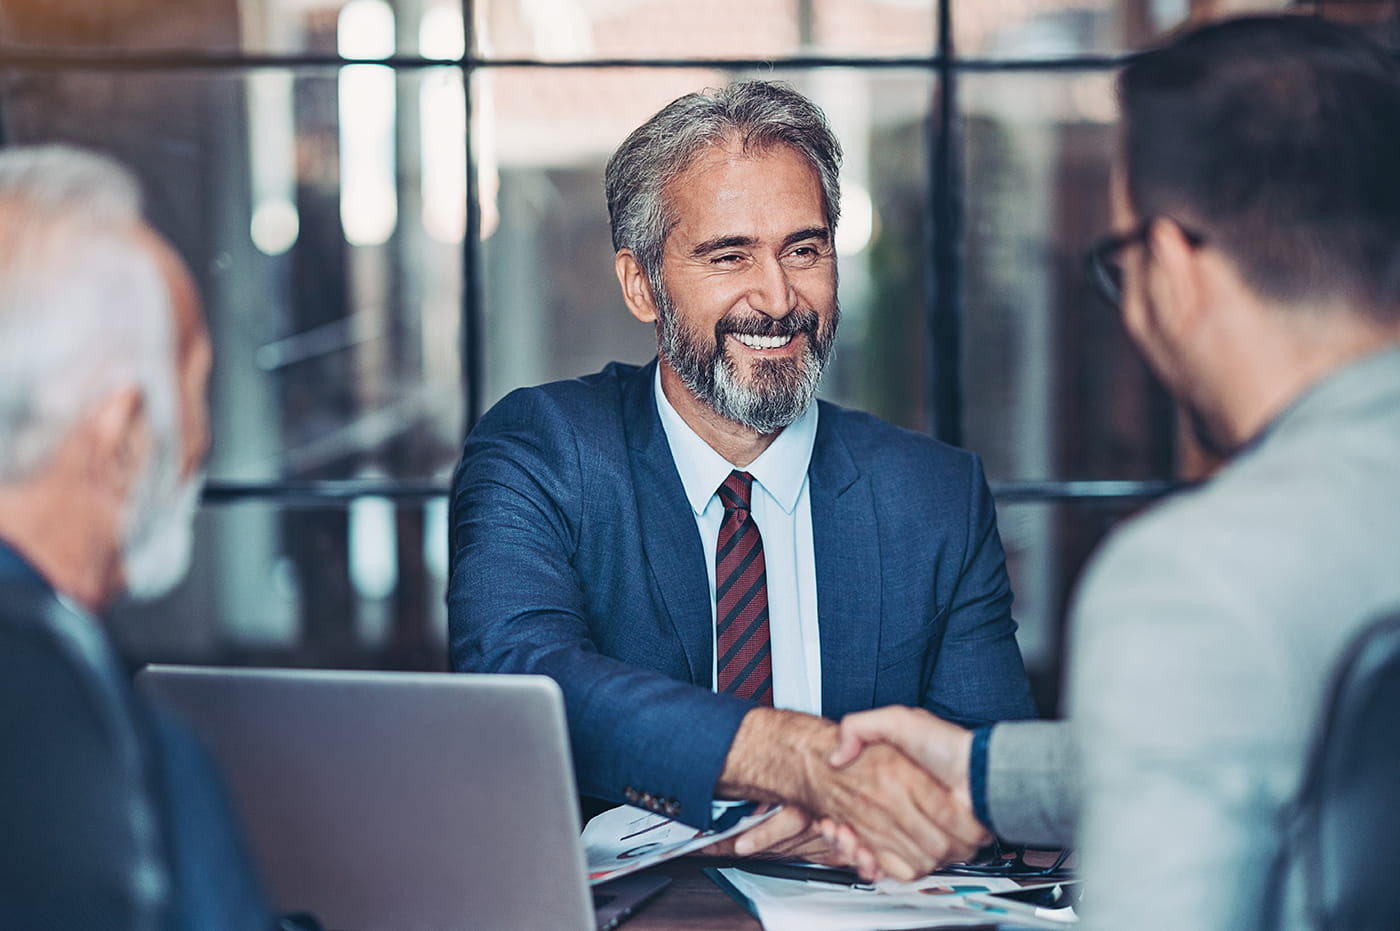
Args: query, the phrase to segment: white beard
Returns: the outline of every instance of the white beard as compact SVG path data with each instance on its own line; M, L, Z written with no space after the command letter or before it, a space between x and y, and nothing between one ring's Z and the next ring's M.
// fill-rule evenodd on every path
M131 597L138 600L151 600L167 594L185 575L189 567L193 540L193 521L203 482L203 475L195 475L183 481L173 477L178 468L172 463L154 463L133 492L129 505L126 537L123 547L123 559L126 588Z

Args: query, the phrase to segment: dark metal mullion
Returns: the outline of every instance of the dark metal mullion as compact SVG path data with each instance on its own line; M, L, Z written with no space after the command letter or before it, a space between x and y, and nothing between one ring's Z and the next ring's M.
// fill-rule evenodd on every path
M346 480L309 480L286 482L262 482L208 481L203 490L203 504L264 503L275 506L305 506L338 507L358 498L373 497L408 503L444 498L450 493L444 484L428 480L404 481L350 479ZM1109 480L1084 480L1080 481L994 481L989 483L993 496L1000 502L1051 501L1092 501L1150 499L1185 487L1185 483L1167 480L1141 481Z
M960 216L961 204L956 145L957 106L951 0L937 0L938 48L935 71L938 77L937 111L931 125L931 196L933 251L928 292L928 348L930 361L927 384L934 437L955 445L961 445L962 432L960 248L961 242Z
M483 302L480 276L480 206L478 200L479 189L474 144L473 78L476 70L474 24L474 0L462 0L465 53L461 66L464 85L466 168L466 226L463 244L463 280L461 332L459 341L463 384L466 395L463 436L470 432L481 415L484 355L482 346L483 326Z
M274 483L218 481L212 480L206 483L202 491L201 503L222 505L252 503L281 508L290 507L343 507L357 499L369 497L387 499L401 503L423 502L448 497L449 489L439 483L427 481L315 480Z
M454 64L470 71L487 68L602 69L606 68L750 70L761 69L788 70L826 68L857 68L865 70L901 70L939 68L946 60L941 52L933 56L884 57L811 55L768 58L645 58L637 57L558 60L527 58L482 58L470 53L458 60L429 59L418 56L394 55L387 58L361 59L323 53L270 54L264 53L204 54L193 52L133 52L118 54L73 51L60 48L0 48L0 67L40 70L191 71L322 68L359 64L386 66L399 71L435 68ZM1115 55L1086 55L1052 59L960 59L947 65L958 70L982 72L1023 71L1108 70L1118 68L1134 54ZM469 8L473 0L462 0Z
M1021 502L1072 502L1076 501L1152 499L1187 487L1190 483L1173 480L1094 480L1070 481L988 481L990 491L998 503Z

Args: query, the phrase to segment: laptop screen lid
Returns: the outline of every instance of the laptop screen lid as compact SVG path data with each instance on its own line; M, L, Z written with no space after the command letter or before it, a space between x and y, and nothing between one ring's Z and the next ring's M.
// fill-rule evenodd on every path
M540 676L149 666L137 675L138 688L182 718L198 733L221 766L273 901L280 910L311 910L328 929L370 929L541 928L594 928L561 692L553 681Z

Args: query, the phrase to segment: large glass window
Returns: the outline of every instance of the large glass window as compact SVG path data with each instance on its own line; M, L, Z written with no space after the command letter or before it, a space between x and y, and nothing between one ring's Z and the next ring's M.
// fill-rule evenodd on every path
M1025 652L1047 713L1056 705L1065 606L1086 556L1109 527L1197 467L1171 404L1079 275L1082 248L1108 225L1105 188L1116 118L1112 82L1122 57L1201 17L1294 5L1280 0L556 0L92 0L59 5L0 0L0 143L67 141L110 152L134 167L148 187L150 215L192 263L204 293L216 347L213 451L192 576L166 601L120 611L120 633L142 659L432 668L444 666L445 492L465 432L484 409L514 387L595 371L609 360L644 361L654 353L654 334L625 313L613 274L601 173L609 153L633 127L678 94L748 75L787 79L825 108L846 148L840 254L843 325L824 396L978 451L997 494ZM1377 21L1394 17L1394 2L1313 3L1323 14Z

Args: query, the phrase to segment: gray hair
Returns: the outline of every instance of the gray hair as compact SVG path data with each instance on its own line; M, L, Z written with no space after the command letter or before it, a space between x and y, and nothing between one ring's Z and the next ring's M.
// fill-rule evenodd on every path
M723 89L685 95L669 104L630 134L606 164L605 185L614 250L630 249L655 289L661 282L662 249L666 238L676 222L665 197L665 187L706 150L736 137L746 153L761 151L785 144L806 159L820 177L826 221L833 234L839 217L841 148L819 107L784 82L749 81L731 84Z
M141 391L146 415L161 443L179 434L171 297L155 255L140 238L142 228L140 188L128 170L102 156L60 145L0 149L0 483L20 480L54 456L64 437L103 396L128 385Z

